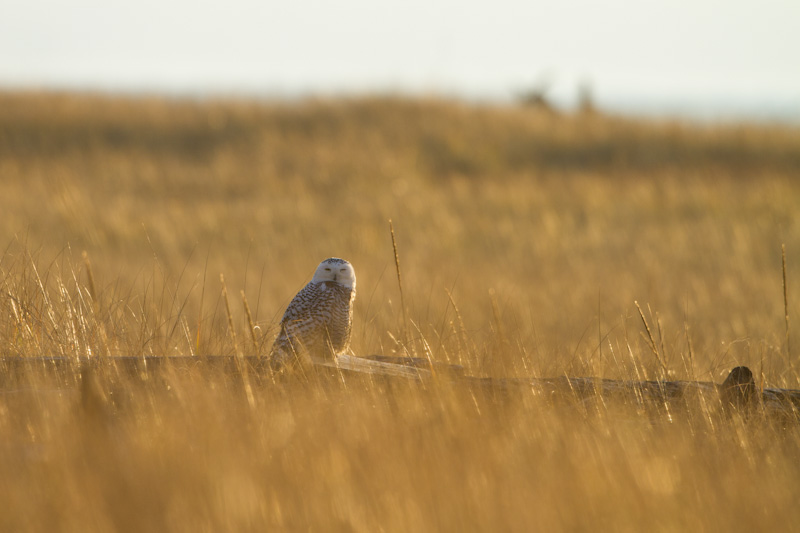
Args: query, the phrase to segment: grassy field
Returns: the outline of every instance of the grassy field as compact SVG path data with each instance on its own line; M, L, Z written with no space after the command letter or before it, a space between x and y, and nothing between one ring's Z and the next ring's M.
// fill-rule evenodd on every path
M285 306L326 256L351 260L358 277L353 343L355 355L409 353L463 365L477 376L597 376L628 379L696 379L720 382L733 366L748 365L765 386L800 388L800 299L800 130L785 127L647 122L595 114L560 115L527 108L475 106L443 101L384 98L276 103L0 93L0 352L6 357L142 355L266 354ZM503 400L477 396L442 383L405 386L367 379L323 386L294 379L253 381L254 406L244 400L235 377L204 372L177 373L135 387L119 376L100 375L124 400L100 416L81 400L81 384L36 373L3 376L0 411L0 531L529 530L742 530L782 528L800 522L800 427L754 415L727 419L711 407L654 417L625 402L555 403L532 393ZM396 231L407 319L400 304L388 219ZM787 344L781 253L785 243L790 330ZM659 358L649 349L636 301L653 330ZM220 276L224 276L237 336L230 333ZM256 328L247 324L242 297L246 297Z

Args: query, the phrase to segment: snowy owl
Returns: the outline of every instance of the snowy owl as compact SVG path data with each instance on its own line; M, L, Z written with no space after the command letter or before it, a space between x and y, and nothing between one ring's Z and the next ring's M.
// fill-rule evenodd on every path
M328 360L348 350L352 323L352 307L356 292L356 279L353 267L348 261L337 258L328 258L319 264L312 279L291 301L282 317L280 332L271 349L270 358L273 365L279 367L299 359L309 363L309 356L313 360Z

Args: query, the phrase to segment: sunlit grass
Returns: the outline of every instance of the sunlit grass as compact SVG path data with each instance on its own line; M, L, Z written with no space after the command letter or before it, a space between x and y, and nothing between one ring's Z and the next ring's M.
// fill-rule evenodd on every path
M326 256L346 257L358 275L353 344L354 354L414 355L463 365L472 376L593 376L628 379L695 379L720 382L734 365L748 365L769 386L799 388L797 353L789 353L785 340L781 245L786 244L790 319L798 315L794 284L799 277L800 131L764 126L711 126L642 122L598 115L550 115L533 110L379 98L278 104L229 101L180 101L63 95L5 94L0 96L0 292L0 350L5 357L67 357L266 354L286 304ZM754 416L725 418L711 396L669 413L623 399L557 401L528 390L501 396L437 379L418 385L370 377L335 380L249 375L250 396L239 373L199 367L144 379L101 362L89 381L72 370L4 371L0 396L0 484L0 530L262 530L275 528L336 530L729 529L784 528L798 520L798 437L795 423ZM401 305L389 219L393 220L406 310ZM219 275L223 274L236 338L234 343ZM651 328L648 336L635 302Z

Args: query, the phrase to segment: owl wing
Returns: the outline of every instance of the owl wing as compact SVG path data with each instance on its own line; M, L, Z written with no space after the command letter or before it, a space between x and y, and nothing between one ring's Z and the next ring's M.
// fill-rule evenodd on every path
M295 354L300 354L313 350L321 342L326 326L326 318L331 314L325 309L330 306L325 296L329 296L321 285L317 283L309 283L294 297L288 306L281 320L281 329L272 349L272 357L280 362L294 358Z
M309 283L296 294L287 307L281 321L282 326L288 323L292 323L298 321L306 320L312 315L312 311L317 301L320 292L316 283Z

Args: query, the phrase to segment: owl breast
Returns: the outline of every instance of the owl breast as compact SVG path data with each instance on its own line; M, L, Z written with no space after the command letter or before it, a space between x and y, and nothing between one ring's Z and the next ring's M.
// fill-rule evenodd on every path
M355 291L338 283L326 282L321 283L327 286L324 292L330 292L331 298L331 302L329 306L329 317L327 317L327 326L328 340L335 354L341 353L349 347L351 331L352 317L352 305L355 295Z

